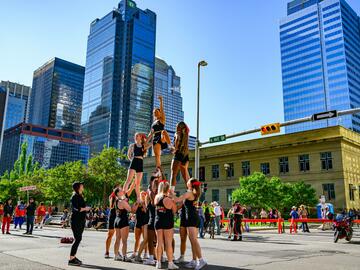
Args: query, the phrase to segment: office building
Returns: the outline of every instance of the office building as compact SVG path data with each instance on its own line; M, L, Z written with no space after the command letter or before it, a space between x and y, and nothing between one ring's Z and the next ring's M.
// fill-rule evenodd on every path
M154 109L159 107L160 105L158 97L161 96L163 97L164 109L166 116L166 123L165 128L169 134L170 138L174 138L177 123L184 120L183 102L182 102L180 77L176 75L176 73L172 66L167 64L165 60L156 57L155 62L155 78L154 99L153 103ZM190 135L189 140L189 148L194 150L195 146L195 142L196 138ZM169 152L169 150L165 150L165 152Z
M284 109L285 121L309 116L315 113L333 110L343 110L360 107L360 19L354 10L349 6L345 0L295 0L288 3L288 15L280 21L280 35ZM348 115L333 119L304 123L286 127L286 133L294 132L336 125L340 125L360 133L360 114L355 115Z
M29 115L29 123L42 126L74 132L80 132L80 127L82 107L84 76L84 67L58 58L54 58L46 63L34 72Z
M218 201L226 208L231 207L231 195L233 190L239 187L239 178L247 176L255 172L261 172L270 177L275 176L286 182L292 182L303 181L313 187L316 191L317 196L325 195L327 201L333 203L336 208L360 209L360 173L359 169L360 159L360 134L340 126L332 126L332 127L276 136L202 148L200 150L200 163L199 178L209 186L204 198L208 201ZM143 186L147 185L155 166L155 157L149 157L144 160L144 171ZM166 178L170 177L171 162L173 155L163 155L162 160L162 166L165 170ZM179 174L176 190L182 193L187 189ZM193 175L194 161L194 151L190 151L189 174Z
M39 163L41 167L47 169L52 168L67 162L81 160L85 165L88 161L89 157L89 149L88 140L79 134L71 132L33 125L31 124L21 123L7 130L4 133L2 152L0 163L0 174L3 174L6 170L10 171L13 167L21 152L21 147L24 142L28 144L27 154L33 156L33 161Z
M122 148L132 143L135 132L149 132L152 121L152 115L154 86L156 19L156 14L148 9L144 10L137 7L135 2L122 0L116 8L101 19L94 20L90 26L90 33L88 37L84 86L83 107L81 123L83 133L89 135L91 139L91 153L100 152L104 145L118 148Z

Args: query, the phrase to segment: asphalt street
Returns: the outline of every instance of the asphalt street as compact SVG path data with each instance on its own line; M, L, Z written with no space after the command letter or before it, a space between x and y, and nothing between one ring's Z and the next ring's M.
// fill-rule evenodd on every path
M279 235L274 231L261 231L244 234L244 242L229 242L225 235L216 237L216 239L200 239L204 257L210 264L204 269L208 270L257 269L291 269L298 270L315 269L319 270L346 269L360 269L360 230L356 228L353 240L349 243L341 239L337 244L333 243L331 230L325 232L314 230L309 234L291 235L287 234ZM40 230L36 230L33 236L24 236L22 231L13 231L13 235L0 235L0 270L55 269L76 269L77 267L66 266L71 244L60 244L60 237L71 236L71 229L47 228ZM106 270L115 269L154 269L154 267L133 263L116 262L112 259L103 259L106 232L86 230L84 234L83 241L79 249L78 256L85 264L81 268ZM130 256L133 246L133 233L129 237L128 251ZM176 244L175 257L179 256L179 235L175 236ZM190 242L188 243L186 257L186 261L191 259Z

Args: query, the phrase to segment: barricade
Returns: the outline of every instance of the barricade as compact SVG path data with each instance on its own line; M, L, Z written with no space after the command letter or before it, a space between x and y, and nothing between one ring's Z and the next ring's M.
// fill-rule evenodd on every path
M277 223L278 233L280 234L284 232L283 226L282 224L284 223L284 219L250 219L246 218L241 220L243 221L241 222L248 223L255 223L259 222L264 223ZM229 219L223 219L222 218L221 223L229 223ZM227 225L226 232L228 232L228 227Z

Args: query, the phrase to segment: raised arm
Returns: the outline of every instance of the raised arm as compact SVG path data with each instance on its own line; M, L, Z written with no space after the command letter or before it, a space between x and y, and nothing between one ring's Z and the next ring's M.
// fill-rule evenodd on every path
M160 96L158 98L160 102L160 119L159 119L161 123L165 125L166 119L166 118L163 106L163 98L164 97Z

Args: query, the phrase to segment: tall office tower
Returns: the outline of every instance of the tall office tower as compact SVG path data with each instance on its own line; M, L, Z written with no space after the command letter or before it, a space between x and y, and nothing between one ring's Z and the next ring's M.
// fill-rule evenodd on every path
M156 14L152 11L139 9L132 0L122 0L116 8L104 17L93 21L90 26L90 33L88 37L85 75L82 118L82 132L89 135L91 139L91 153L100 152L104 145L119 148L127 146L132 142L135 132L149 132L152 120L153 96L154 86L155 52L156 22Z
M343 110L360 107L360 18L344 0L296 0L288 3L288 16L281 20L280 32L284 108L285 121L312 115L319 112L331 110ZM343 116L338 118L310 123L297 124L286 128L287 133L324 127L338 124L355 131L360 132L360 114Z
M42 126L74 132L79 132L81 119L84 77L84 67L55 57L34 72L29 114L29 123Z
M7 81L1 81L0 84L0 154L1 156L1 151L3 139L3 135L5 130L27 120L28 111L28 107L31 89L30 87L15 83Z

